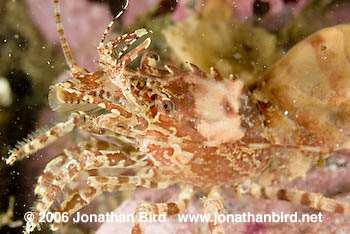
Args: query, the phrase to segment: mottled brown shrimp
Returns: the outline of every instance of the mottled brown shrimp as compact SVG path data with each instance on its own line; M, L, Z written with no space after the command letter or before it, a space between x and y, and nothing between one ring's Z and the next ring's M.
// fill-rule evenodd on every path
M139 218L141 212L171 216L185 211L195 190L210 191L203 199L203 212L212 218L222 212L224 208L220 188L232 188L233 192L271 200L284 200L330 212L350 214L349 203L327 198L322 195L293 189L278 188L278 183L304 175L311 166L335 153L348 156L350 122L349 50L350 25L342 25L322 30L296 45L290 52L267 71L258 87L252 92L235 76L223 77L213 67L207 74L193 64L187 63L188 70L181 70L171 65L158 67L159 56L153 52L144 52L150 44L150 30L140 29L106 42L107 36L114 22L122 13L126 7L113 19L106 29L97 48L101 70L91 73L76 64L64 35L58 4L58 0L53 0L55 6L56 24L64 54L72 75L70 80L51 86L49 96L50 107L55 111L72 112L68 120L33 135L10 152L6 161L8 165L35 152L76 129L80 129L88 133L90 138L71 148L66 149L47 164L38 181L35 192L39 199L34 208L35 219L26 223L25 232L30 234L38 225L38 212L56 211L72 215L103 192L133 190L140 188L165 188L172 184L180 184L182 189L177 202L150 204L142 204L135 212L135 222L131 231L135 234L142 234L144 230ZM223 225L214 223L211 218L209 225L210 233L224 233ZM128 64L144 53L138 70L129 69ZM115 175L111 176L98 175L98 171L106 168L112 169ZM118 169L133 169L134 175L122 175ZM61 194L64 198L57 208L53 205ZM60 227L61 223L52 223L52 231ZM73 189L63 192L67 185L72 185ZM75 185L80 182L84 183L83 189ZM135 48L127 50L136 43Z

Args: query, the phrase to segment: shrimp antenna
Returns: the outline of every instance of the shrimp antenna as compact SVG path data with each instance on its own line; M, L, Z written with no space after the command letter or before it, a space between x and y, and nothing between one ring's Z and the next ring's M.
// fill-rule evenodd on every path
M126 3L125 4L117 15L113 17L112 21L109 24L105 30L100 41L99 46L99 47L103 47L104 45L104 43L105 39L109 32L111 28L115 22L123 13L127 8L129 4L129 0L126 0Z
M87 72L84 68L79 67L75 61L72 55L72 53L67 41L66 38L63 28L60 12L59 5L59 0L53 0L56 19L57 33L58 31L61 46L66 60L67 64L69 67L71 72L74 77L78 76Z

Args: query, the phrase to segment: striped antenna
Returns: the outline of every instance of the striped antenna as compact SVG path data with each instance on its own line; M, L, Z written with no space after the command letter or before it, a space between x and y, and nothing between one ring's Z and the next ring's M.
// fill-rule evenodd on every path
M129 1L130 0L126 0L126 2L124 6L123 6L121 11L115 16L114 16L112 20L107 27L104 32L100 41L99 46L101 49L104 45L104 42L106 38L106 37L115 21L123 14L124 10L128 7Z
M85 69L82 68L77 65L73 57L69 46L67 42L66 37L64 32L60 13L59 4L59 0L53 0L56 19L57 31L58 32L61 45L66 61L68 65L73 76L77 76L83 73L85 73Z

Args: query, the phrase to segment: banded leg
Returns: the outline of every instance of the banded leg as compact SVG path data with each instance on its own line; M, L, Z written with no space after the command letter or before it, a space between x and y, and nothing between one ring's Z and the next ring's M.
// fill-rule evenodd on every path
M35 195L40 197L47 192L47 188L49 187L52 182L54 178L58 176L59 172L58 168L62 167L67 161L68 157L66 153L62 153L58 155L47 164L42 174L39 176L37 184L35 187L34 193Z
M57 178L61 172L68 163L73 158L80 154L85 149L96 150L99 148L108 148L109 143L103 142L93 138L89 141L86 141L81 143L77 146L69 149L65 149L63 153L60 154L50 161L46 166L43 172L39 177L38 182L35 189L35 194L40 197L39 202L35 204L34 210L35 218L33 222L27 222L26 226L26 230L32 230L28 232L28 233L35 229L38 224L36 221L38 217L38 213L42 210L45 210L45 212L51 207L42 201L45 200L49 201L56 198L55 194L59 193L61 190L54 185L57 184ZM64 170L67 171L67 169Z
M140 38L145 35L152 32L146 29L138 29L133 32L124 34L116 39L107 43L105 46L104 42L104 38L100 43L98 47L99 59L98 63L105 69L103 70L109 70L113 66L122 66L124 67L134 59L150 45L150 39L148 38L135 48L127 54L137 56L126 60L123 58L129 58L122 55L127 51L127 49ZM106 30L108 30L113 21L112 21ZM138 53L139 50L142 49L142 51ZM115 67L116 69L119 67Z
M331 212L333 213L350 214L350 203L344 202L329 198L325 197L321 194L317 193L311 193L300 190L292 189L283 189L275 187L271 187L267 186L264 187L254 183L252 183L248 188L247 193L253 196L258 198L262 198L272 200L283 200L291 202L297 204L305 205L319 210Z
M106 129L101 126L98 125L98 120L102 118L108 121L109 114L105 118L104 115L97 118L93 118L87 115L83 112L79 112L77 113L73 113L69 116L67 121L58 123L49 129L47 130L40 130L28 136L23 142L19 142L15 148L9 151L9 156L6 160L6 164L12 165L16 160L20 160L32 154L45 147L59 138L71 132L75 129L79 128L87 131L93 134L100 134L109 133L115 136L116 134L110 131L106 130L111 128L106 124ZM127 132L131 134L131 130L125 130L119 129L128 136ZM137 136L137 134L132 134L132 136ZM121 114L125 114L122 111ZM109 119L109 123L111 122Z
M151 42L151 40L150 38L146 38L143 42L126 54L121 57L119 62L117 66L121 67L125 67L127 65L132 61L136 59L144 50L148 48ZM125 49L122 50L123 52L127 50L136 40L149 33L151 33L151 31L144 29L139 29L134 32L136 35L135 41L124 47Z
M95 198L104 192L122 191L131 190L135 190L138 188L151 188L162 189L168 187L169 185L168 181L161 182L157 182L157 178L144 178L141 176L92 176L88 177L87 181L87 185L80 191L73 193L62 202L58 211L59 212L68 212L69 217L70 216L82 208L86 206ZM55 223L51 225L51 230L57 230L61 223Z
M131 87L131 81L128 76L122 75L127 71L126 66L135 59L143 52L148 48L151 42L150 38L148 37L141 43L127 53L123 55L123 52L119 52L117 59L113 61L106 67L111 75L111 81L120 88L125 98L137 105L137 101L132 92ZM134 32L129 34L136 34L136 39L132 40L130 44L128 44L122 48L122 51L127 50L129 46L142 36L151 32L144 29L139 29ZM119 56L122 56L120 59Z
M178 214L185 211L187 208L189 201L191 198L194 192L194 190L193 186L189 185L185 185L185 187L184 187L179 195L177 202L163 203L152 204L148 203L143 203L135 212L135 222L132 228L131 234L143 234L144 232L142 222L140 222L140 214L145 212L149 215L158 215L164 213L165 213L167 217Z
M39 177L38 182L35 189L35 194L41 197L47 192L49 187L53 184L61 184L56 180L66 178L62 174L62 169L66 167L67 168L72 168L69 164L69 162L74 162L79 161L79 155L85 154L89 154L89 152L95 152L101 150L114 150L114 151L118 150L116 146L110 143L98 140L95 138L91 138L90 140L79 143L78 146L72 147L68 149L64 149L63 153L60 154L50 161L46 166L43 172ZM92 158L86 161L86 165L91 167L94 163L94 158ZM107 164L110 160L103 158L99 157L101 158L96 158L96 160L107 160L105 161Z
M52 181L48 184L42 183L36 188L36 192L39 193L42 197L35 207L33 213L37 215L40 212L45 212L49 211L55 201L57 200L63 189L68 183L73 181L80 171L74 166L78 165L76 161L72 160L74 162L68 161L64 164L60 171ZM104 185L100 188L100 186L94 187L89 185L77 194L77 192L70 192L68 199L63 203L63 207L70 207L74 204L80 204L80 209L86 205L95 197L105 191L124 190L133 190L138 187L157 186L157 183L152 183L146 178L141 180L140 185L135 186L131 183L127 184L127 180L123 177L118 180L120 184L125 184L122 186L118 185ZM90 161L89 166L83 169L101 168L107 164L111 168L132 168L147 165L147 162L141 162L137 165L137 161L134 165L121 166L127 161L123 159L114 160L116 158L111 157L106 164L98 165L90 162L98 162L96 160ZM29 232L33 231L38 224L37 222L28 222L26 230ZM99 179L103 180L102 177L98 177L94 180L92 176L90 179L92 185L95 185L94 181L99 181ZM85 196L85 201L80 199ZM95 195L89 199L90 195ZM136 180L135 179L130 181L132 182ZM77 207L74 210L76 211Z
M219 223L215 223L213 219L214 219L218 220L216 218L219 214L224 208L222 198L220 194L220 189L217 187L213 187L209 193L207 198L202 198L204 202L203 207L203 213L205 214L209 214L212 220L208 223L210 231L213 234L224 234L225 232L222 225Z
M6 160L6 164L12 165L16 160L21 159L32 154L48 145L64 135L79 127L79 125L83 122L86 115L83 113L72 113L66 122L62 122L57 124L51 128L45 131L41 130L31 135L25 140L17 145L13 150L9 151L9 156Z
M113 188L116 186L120 186L120 189L127 190L131 188L136 189L137 187L148 188L153 188L162 189L168 187L169 184L168 181L164 182L156 182L155 179L144 178L140 176L125 176L121 175L119 176L94 176L88 177L87 182L88 185L92 187L99 187L106 188L106 191L111 191L111 188ZM125 189L123 185L126 185ZM112 191L115 190L114 188Z
M130 158L124 153L119 151L115 151L101 150L94 152L85 150L80 154L76 155L72 158L73 157L68 157L67 162L63 164L61 168L57 169L59 172L50 182L48 185L44 184L40 184L40 187L37 187L35 191L37 191L42 197L36 208L39 212L47 212L50 208L61 192L69 182L72 182L75 178L79 174L85 171L94 169L103 168L120 168L124 169L129 168L140 168L145 167L150 165L148 160L141 154L139 155L135 155ZM136 160L130 159L134 157Z

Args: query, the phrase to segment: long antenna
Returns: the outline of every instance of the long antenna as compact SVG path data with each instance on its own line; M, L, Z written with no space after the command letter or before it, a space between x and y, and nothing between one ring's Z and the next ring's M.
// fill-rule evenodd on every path
M123 14L124 10L128 7L129 1L130 0L126 0L126 2L124 6L123 6L121 11L115 16L114 16L112 20L107 27L104 32L100 41L99 46L101 49L104 45L104 42L106 38L106 37L110 30L112 26L119 17Z
M71 50L67 42L66 37L64 32L60 13L59 4L59 0L53 0L56 19L57 31L58 32L61 45L67 64L69 67L71 72L74 77L78 76L81 74L86 72L86 70L78 66L73 57L72 54Z

